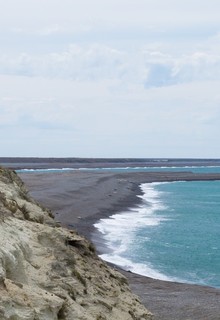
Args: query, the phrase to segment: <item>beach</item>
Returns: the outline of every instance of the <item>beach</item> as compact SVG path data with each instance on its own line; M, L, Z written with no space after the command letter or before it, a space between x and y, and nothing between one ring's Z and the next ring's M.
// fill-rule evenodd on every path
M102 238L93 225L98 220L102 218L138 205L142 199L136 196L141 194L140 183L157 181L200 180L211 180L220 179L219 174L193 174L189 172L127 173L113 174L115 173L107 173L79 171L44 174L46 173L25 173L19 174L35 199L53 211L56 220L66 227L75 229L94 243L99 254L107 251ZM220 319L220 290L214 288L195 285L183 284L157 280L142 276L126 271L120 270L128 279L131 288L140 298L145 306L155 315L155 319L160 320L190 320L207 320L205 319L215 320Z

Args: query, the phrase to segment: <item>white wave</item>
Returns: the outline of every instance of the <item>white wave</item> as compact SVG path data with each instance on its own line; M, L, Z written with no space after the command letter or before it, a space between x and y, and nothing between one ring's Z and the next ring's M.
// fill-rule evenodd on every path
M102 254L101 256L105 261L111 262L133 272L158 279L168 280L166 277L147 265L141 263L133 262L123 256L128 255L134 243L137 243L137 231L145 227L158 226L163 221L168 220L165 216L156 214L157 211L166 209L160 198L161 192L155 189L155 186L162 183L147 183L140 186L144 194L140 196L144 202L137 208L129 210L129 211L116 214L104 219L99 220L94 226L100 231L106 243L109 250L109 254ZM148 240L145 236L144 241Z
M160 280L171 281L175 281L176 279L168 277L155 269L142 263L135 263L127 259L115 254L114 255L108 254L103 254L99 256L106 261L114 264L121 267L122 269L141 275Z
M127 167L102 167L88 168L86 167L78 168L78 170L134 170L132 171L141 170L149 170L149 171L153 169L154 170L167 169L184 169L207 168L220 168L220 166L192 166L170 166L166 165L168 166L145 166Z
M58 172L67 171L111 171L115 172L116 171L122 172L120 171L131 171L129 172L138 171L157 171L164 170L166 171L175 169L175 171L179 170L180 171L184 171L187 169L198 169L203 168L201 169L207 168L205 169L212 168L219 168L220 170L220 166L184 166L180 167L176 166L164 166L156 167L154 166L150 167L147 166L143 167L101 167L89 168L85 167L77 168L61 168L37 169L19 169L15 171L20 173L25 172L49 172L54 171Z
M71 168L49 168L45 169L19 169L15 171L19 173L26 172L28 173L29 171L30 173L33 172L46 172L44 173L49 172L55 172L70 171L74 171L77 169Z
M167 208L166 207L162 201L161 199L161 195L165 192L159 191L155 188L155 187L159 185L171 183L173 182L154 182L152 183L142 183L140 187L143 193L144 194L137 196L142 199L142 203L143 203L142 207L146 207L147 204L148 206L148 211L150 205L152 212L154 212L160 210L164 210Z

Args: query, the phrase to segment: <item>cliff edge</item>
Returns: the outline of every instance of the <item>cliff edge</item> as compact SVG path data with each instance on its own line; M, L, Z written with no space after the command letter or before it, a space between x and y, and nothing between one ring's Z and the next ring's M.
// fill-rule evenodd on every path
M137 297L130 291L126 278L103 262L96 254L93 245L74 231L62 228L54 221L52 213L40 205L30 197L23 183L15 172L0 167L0 295L0 319L5 320L99 320L113 320L117 319L124 320L148 320L153 319L151 314L146 310Z

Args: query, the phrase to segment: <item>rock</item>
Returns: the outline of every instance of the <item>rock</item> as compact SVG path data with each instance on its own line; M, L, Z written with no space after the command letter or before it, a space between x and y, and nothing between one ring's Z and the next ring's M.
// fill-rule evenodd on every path
M124 320L134 319L139 320L152 319L152 316L143 306L135 295L131 293L125 277L105 264L96 254L93 245L75 232L61 227L54 222L51 212L38 204L29 197L24 185L15 172L0 168L0 240L1 244L0 251L0 319L5 320L68 320L79 319L86 320L113 320L117 319Z

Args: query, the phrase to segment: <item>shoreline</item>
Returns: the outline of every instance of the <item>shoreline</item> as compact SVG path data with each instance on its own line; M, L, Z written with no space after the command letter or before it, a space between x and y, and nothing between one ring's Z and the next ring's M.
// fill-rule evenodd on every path
M103 252L106 248L93 225L97 221L104 217L108 217L115 213L134 207L141 203L141 199L136 196L141 193L140 184L149 182L176 181L182 180L186 181L201 180L220 180L220 174L194 174L189 172L125 173L116 174L114 173L68 172L70 173L57 173L41 174L43 173L19 174L19 175L25 183L30 191L31 196L50 209L55 213L55 219L65 226L73 228L93 242L98 249L98 253ZM113 266L127 277L132 291L137 294L148 309L155 314L155 320L182 320L186 319L199 320L207 319L214 320L220 319L220 290L214 288L196 285L171 282L153 279L133 273L127 272L116 266Z

